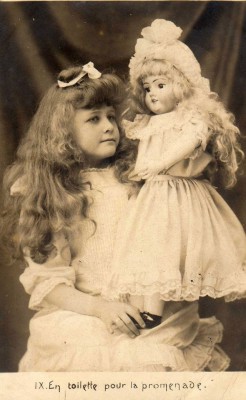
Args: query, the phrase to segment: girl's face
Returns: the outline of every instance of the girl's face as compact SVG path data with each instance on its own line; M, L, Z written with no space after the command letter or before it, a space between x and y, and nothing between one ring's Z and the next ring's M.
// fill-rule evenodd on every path
M77 144L85 155L86 161L89 167L99 167L102 161L114 155L119 142L119 131L115 116L115 112L114 107L103 105L90 109L80 109L75 112L73 137Z
M147 108L155 114L161 114L166 113L171 111L175 108L177 100L176 99L173 92L172 85L165 76L159 75L153 75L143 79L143 87L145 91L145 101Z

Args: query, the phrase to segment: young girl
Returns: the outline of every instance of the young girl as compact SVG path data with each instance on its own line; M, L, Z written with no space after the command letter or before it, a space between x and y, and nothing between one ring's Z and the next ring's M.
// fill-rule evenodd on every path
M216 172L220 172L227 188L235 184L239 158L243 155L237 140L239 132L233 121L232 117L209 89L209 82L201 76L200 66L189 48L178 39L182 31L171 22L164 20L155 20L150 27L144 28L142 32L143 38L138 39L134 56L130 62L130 78L135 106L133 110L139 113L133 122L125 122L126 137L139 141L137 161L130 179L146 181L120 230L121 239L117 242L110 281L103 295L114 299L121 295L131 295L131 302L146 312L142 314L148 327L159 325L163 314L164 300L184 300L191 301L207 295L213 298L224 296L227 302L246 295L245 250L245 235L242 227L236 217L208 180Z
M141 334L131 319L135 320L143 328L144 324L137 308L127 302L105 301L100 294L108 280L119 221L127 213L129 185L120 183L133 164L133 152L129 142L124 139L119 125L124 96L121 80L112 74L102 74L90 63L83 66L66 70L59 75L57 83L52 86L42 100L26 137L19 147L16 161L7 172L5 180L6 199L4 216L5 226L4 234L12 239L13 248L18 250L18 257L24 257L28 265L19 279L30 296L29 308L38 311L30 322L30 334L27 351L20 363L20 371L166 371L201 370L205 368L215 370L227 369L229 358L216 346L222 337L222 325L214 318L199 320L197 305L179 304L179 312L170 301L166 308L166 321L154 330L142 329Z

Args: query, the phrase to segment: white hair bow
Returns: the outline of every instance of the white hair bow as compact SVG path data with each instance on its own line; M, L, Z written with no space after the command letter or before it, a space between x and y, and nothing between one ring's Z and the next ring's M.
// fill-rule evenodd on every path
M89 62L82 67L82 70L79 75L75 78L68 82L64 82L59 80L57 82L59 87L62 88L63 88L75 85L82 78L86 75L91 79L97 79L101 77L101 73L95 68L93 63L91 62Z

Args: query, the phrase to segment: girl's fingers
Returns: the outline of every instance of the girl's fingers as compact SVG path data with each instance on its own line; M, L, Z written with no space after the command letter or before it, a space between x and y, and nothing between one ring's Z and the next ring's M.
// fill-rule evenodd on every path
M145 328L145 323L140 314L139 315L139 311L136 311L132 309L127 312L131 317L133 317L136 322L143 328Z
M135 307L129 304L125 303L111 303L112 308L118 309L118 311L110 312L107 315L104 321L109 332L113 334L116 330L120 332L128 335L128 336L133 338L139 335L139 331L137 326L137 324L143 328L145 328L145 324L143 319L141 317L139 310Z
M133 333L135 337L139 335L139 331L134 323L129 317L127 314L125 314L121 316L121 318L127 328L129 332L129 333ZM131 334L130 335L131 337Z
M123 320L121 318L117 318L117 321L116 319L115 324L117 328L118 329L123 333L128 335L129 336L133 338L136 336L133 332L134 331L130 330Z

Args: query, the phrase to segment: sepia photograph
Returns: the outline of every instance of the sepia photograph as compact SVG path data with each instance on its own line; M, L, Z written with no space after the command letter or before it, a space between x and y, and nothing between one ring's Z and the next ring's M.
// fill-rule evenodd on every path
M1 184L0 253L1 272L0 349L0 372L15 376L21 373L97 373L154 373L161 373L242 372L246 372L246 243L245 238L246 216L246 165L245 161L246 143L246 1L0 1L0 180ZM93 391L93 382L88 381L87 389Z

